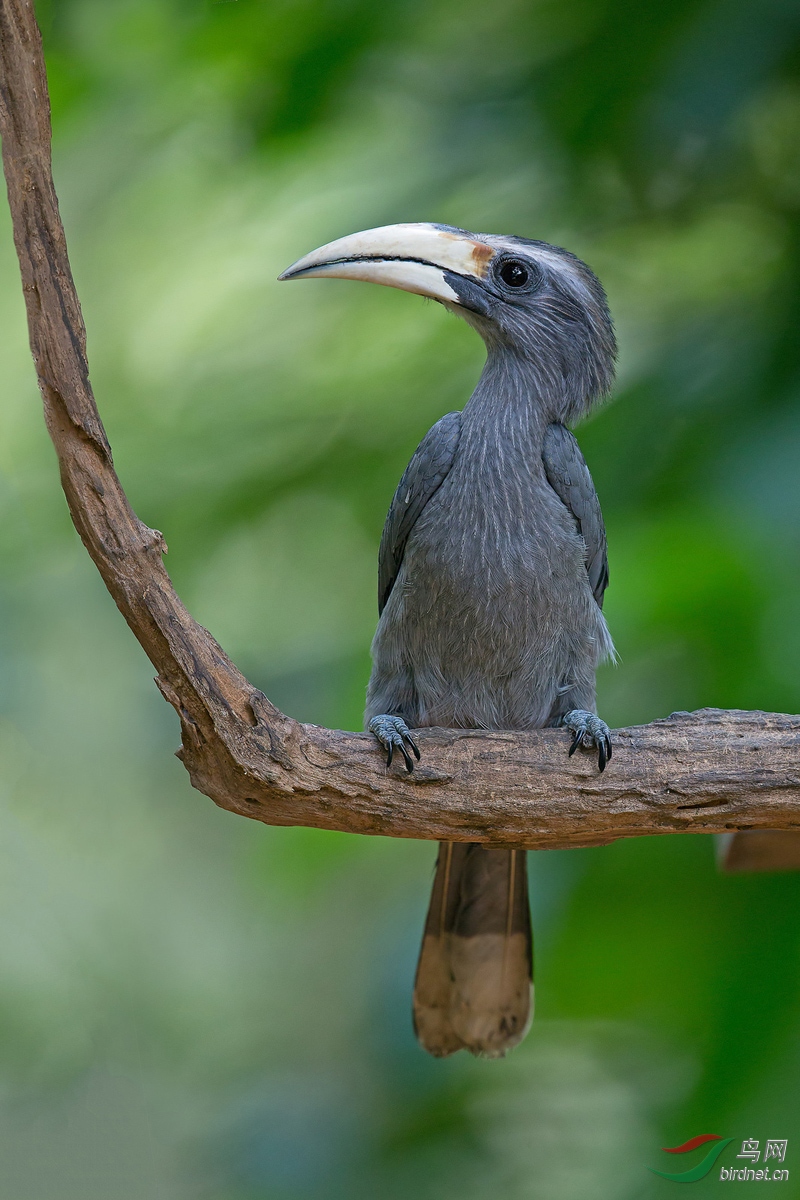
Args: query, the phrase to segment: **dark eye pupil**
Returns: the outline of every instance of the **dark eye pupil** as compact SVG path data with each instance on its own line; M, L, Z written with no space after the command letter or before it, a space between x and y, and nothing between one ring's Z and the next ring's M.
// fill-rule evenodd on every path
M502 264L500 271L500 275L502 279L508 286L516 288L523 287L528 283L530 276L528 268L522 263L513 259Z

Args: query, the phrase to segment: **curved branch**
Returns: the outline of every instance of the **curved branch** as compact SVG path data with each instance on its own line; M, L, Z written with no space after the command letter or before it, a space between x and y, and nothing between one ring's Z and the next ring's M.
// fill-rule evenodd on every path
M413 776L386 770L371 737L300 724L281 713L238 671L208 632L193 620L177 596L162 563L163 538L136 517L119 482L89 382L84 329L51 174L49 105L40 36L30 0L0 0L0 121L4 165L27 310L31 347L64 489L75 526L119 608L156 670L158 687L181 717L183 759L194 786L230 811L276 825L306 825L361 833L547 847L599 844L624 836L682 832L719 832L743 829L800 829L800 718L771 714L706 710L616 732L613 765L601 777L591 756L567 759L565 735L556 729L524 733L422 730L423 763Z

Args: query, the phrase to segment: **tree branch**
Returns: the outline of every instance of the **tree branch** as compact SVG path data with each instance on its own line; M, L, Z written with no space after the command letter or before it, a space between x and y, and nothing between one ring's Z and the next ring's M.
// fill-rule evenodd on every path
M705 710L615 732L613 763L599 776L594 756L566 757L567 736L557 729L522 733L440 730L420 731L423 761L413 776L384 768L382 754L369 736L303 725L285 716L237 670L208 632L194 621L177 596L162 563L163 538L136 517L119 482L89 382L84 329L51 174L49 104L40 36L30 0L0 0L0 126L5 170L35 366L72 520L118 607L156 669L159 689L181 718L183 760L194 786L230 811L276 825L303 825L368 834L550 847L602 844L618 837L677 832L709 833L745 829L800 829L800 718L773 714Z

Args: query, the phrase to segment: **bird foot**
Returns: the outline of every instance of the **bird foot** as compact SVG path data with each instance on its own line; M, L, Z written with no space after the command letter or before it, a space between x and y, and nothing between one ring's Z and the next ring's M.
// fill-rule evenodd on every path
M563 717L562 724L575 735L569 750L570 758L580 746L588 749L597 748L599 772L603 772L607 763L612 758L612 746L609 726L594 714L584 710L576 709L569 712Z
M377 739L387 752L387 767L391 766L395 750L399 750L403 756L408 773L412 773L414 769L414 763L406 747L410 747L419 762L421 756L419 749L412 737L409 728L403 719L396 716L383 714L375 716L369 721L368 729Z

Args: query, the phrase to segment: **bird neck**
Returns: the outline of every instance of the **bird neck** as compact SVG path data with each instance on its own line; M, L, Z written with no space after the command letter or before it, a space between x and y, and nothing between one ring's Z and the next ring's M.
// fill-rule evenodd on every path
M493 431L498 435L540 444L548 424L566 420L572 409L570 398L565 394L564 381L552 378L533 360L516 354L505 347L500 350L490 347L485 366L474 392L464 409L464 419L471 425L483 427L488 437Z

